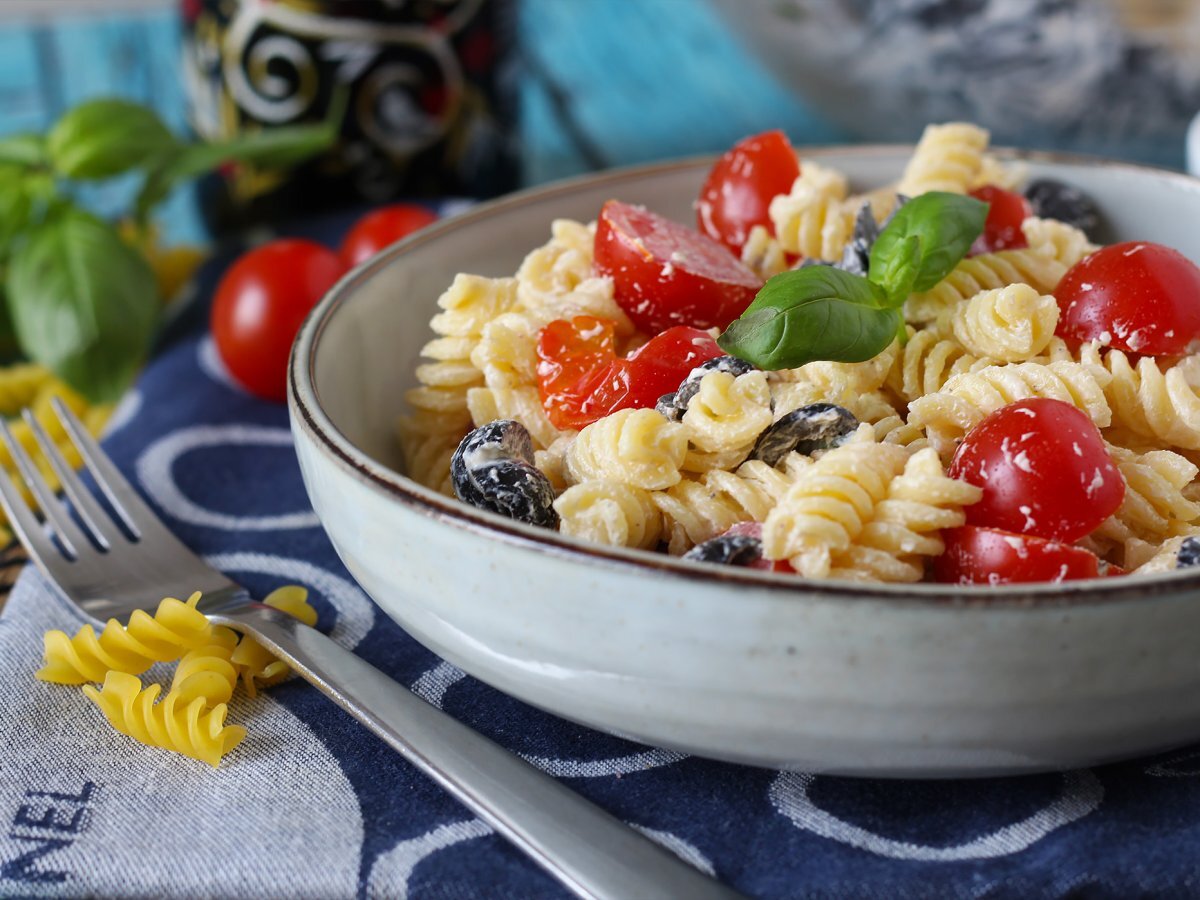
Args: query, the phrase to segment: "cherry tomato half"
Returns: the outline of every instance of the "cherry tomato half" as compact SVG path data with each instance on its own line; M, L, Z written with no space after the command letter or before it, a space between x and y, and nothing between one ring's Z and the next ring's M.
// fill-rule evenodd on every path
M1087 415L1070 404L1058 400L1037 398L1018 401L993 412L967 434L955 453L949 469L949 475L982 488L982 500L965 508L967 523L1069 542L1089 534L1119 508L1126 492L1123 477L1109 455L1099 431Z
M411 204L395 204L377 209L361 217L352 227L343 240L339 253L347 269L352 268L394 243L437 220L439 216L425 207Z
M789 192L800 173L800 165L794 149L782 131L774 130L743 139L719 158L706 178L697 203L697 222L701 232L722 243L739 256L753 225L763 225L775 232L769 214L769 204L775 196Z
M1023 195L992 185L985 185L970 192L970 196L990 204L983 232L975 241L970 251L971 255L993 252L1006 249L1017 249L1027 247L1028 243L1021 226L1025 219L1033 215L1032 207Z
M653 407L661 396L674 391L691 370L708 359L724 354L707 332L682 326L670 328L623 359L613 352L612 321L583 316L549 323L540 333L537 347L539 388L548 417L558 429L580 428L620 409Z
M310 310L344 273L345 267L337 255L325 247L307 240L285 239L271 242L249 251L237 260L224 275L217 289L210 320L215 344L223 361L236 380L256 396L281 402L286 396L286 369L289 352L303 320Z
M1200 334L1200 269L1186 257L1167 246L1146 242L1127 242L1104 247L1080 261L1064 275L1054 293L1061 312L1056 334L1075 341L1097 341L1107 346L1142 355L1181 355L1190 351Z
M1092 552L1071 545L1033 536L968 525L941 532L947 550L933 561L934 580L942 583L995 585L1011 583L1046 582L1059 583L1065 581L1099 577L1099 560Z
M611 200L605 203L600 214L594 243L596 272L613 278L615 300L642 331L655 334L675 325L724 328L744 311L761 287L763 282L722 245L707 236L640 207Z

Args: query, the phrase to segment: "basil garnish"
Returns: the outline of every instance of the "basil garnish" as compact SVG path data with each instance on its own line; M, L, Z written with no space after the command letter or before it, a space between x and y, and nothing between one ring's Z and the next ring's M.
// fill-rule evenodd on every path
M866 278L828 266L811 266L782 273L768 280L747 309L718 340L720 348L765 370L794 368L816 360L859 362L873 358L903 331L902 305L910 292L928 290L950 273L983 230L988 205L971 197L931 191L906 203L880 234L871 250L869 273Z

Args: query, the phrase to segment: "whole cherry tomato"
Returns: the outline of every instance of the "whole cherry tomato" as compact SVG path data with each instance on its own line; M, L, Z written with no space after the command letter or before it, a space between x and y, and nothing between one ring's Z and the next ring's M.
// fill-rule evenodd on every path
M266 399L281 401L286 397L286 371L289 352L305 316L346 270L338 255L322 246L308 240L284 239L265 244L246 253L234 263L221 279L211 311L211 327L216 347L226 366L238 382L251 392Z
M346 235L341 245L339 253L347 269L352 268L394 243L414 232L436 221L438 217L435 213L422 206L407 204L396 204L379 208L361 217Z
M800 173L800 165L794 149L782 131L774 130L743 139L719 158L706 178L697 203L697 222L701 231L739 255L753 226L762 225L775 232L769 214L769 204L775 196L789 192Z
M934 560L933 569L935 580L942 583L961 584L997 584L1039 582L1058 582L1099 577L1099 559L1092 552L1065 543L999 530L968 525L943 531L942 535L946 546L945 552Z
M1055 399L1028 399L1012 403L990 414L964 437L949 466L949 475L982 488L982 500L965 508L968 524L1071 542L1090 533L1119 508L1126 492L1124 479L1108 453L1098 429L1084 412L1069 404Z
M707 236L640 207L610 200L601 209L594 244L595 271L613 279L615 300L642 331L655 334L676 324L698 328L725 327L744 312L762 285L762 281L723 246Z
M972 255L1008 249L1017 249L1027 247L1028 243L1021 226L1025 219L1033 215L1032 207L1023 195L992 185L986 185L970 192L970 196L990 204L983 232L975 241L970 251Z
M584 316L550 323L540 332L538 344L538 379L543 403L552 424L561 429L578 429L620 409L653 407L661 396L674 391L691 370L708 359L724 354L707 332L681 326L670 328L624 358L617 357L612 349L612 323L606 320Z
M1098 341L1103 345L1142 355L1180 355L1190 352L1200 333L1200 267L1170 247L1147 242L1128 242L1106 246L1080 261L1064 275L1054 293L1061 312L1056 334L1074 341Z

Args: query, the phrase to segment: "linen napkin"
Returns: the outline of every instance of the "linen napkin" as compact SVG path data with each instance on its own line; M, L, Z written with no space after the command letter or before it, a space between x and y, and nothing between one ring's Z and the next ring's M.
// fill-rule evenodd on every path
M320 615L319 627L415 692L527 759L693 863L750 896L768 897L1066 897L1195 896L1200 887L1200 749L1088 771L996 780L912 782L860 780L740 767L650 748L591 731L523 705L436 658L373 606L340 564L306 501L282 406L256 401L231 384L203 330L203 305L150 365L114 419L104 445L174 532L195 550L260 596L285 583L305 584ZM567 896L558 884L306 683L294 679L253 699L235 698L229 718L250 732L218 768L137 743L113 730L78 689L34 681L45 629L76 630L83 618L30 567L21 575L0 624L0 896L529 898ZM206 271L199 290L210 294L221 264ZM332 243L340 222L316 230Z

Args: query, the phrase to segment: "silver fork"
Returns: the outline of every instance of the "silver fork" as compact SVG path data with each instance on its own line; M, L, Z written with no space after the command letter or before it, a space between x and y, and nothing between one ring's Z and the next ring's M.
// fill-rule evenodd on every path
M593 898L725 898L741 896L708 877L534 767L429 704L319 632L278 611L250 600L246 590L203 562L169 532L68 409L56 400L53 407L116 516L116 522L85 486L28 409L23 414L73 506L78 522L54 493L1 418L0 433L43 515L40 521L8 477L0 476L0 500L16 533L44 575L91 617L126 621L137 608L152 612L163 597L202 591L199 607L213 621L254 637L553 875L579 896Z

